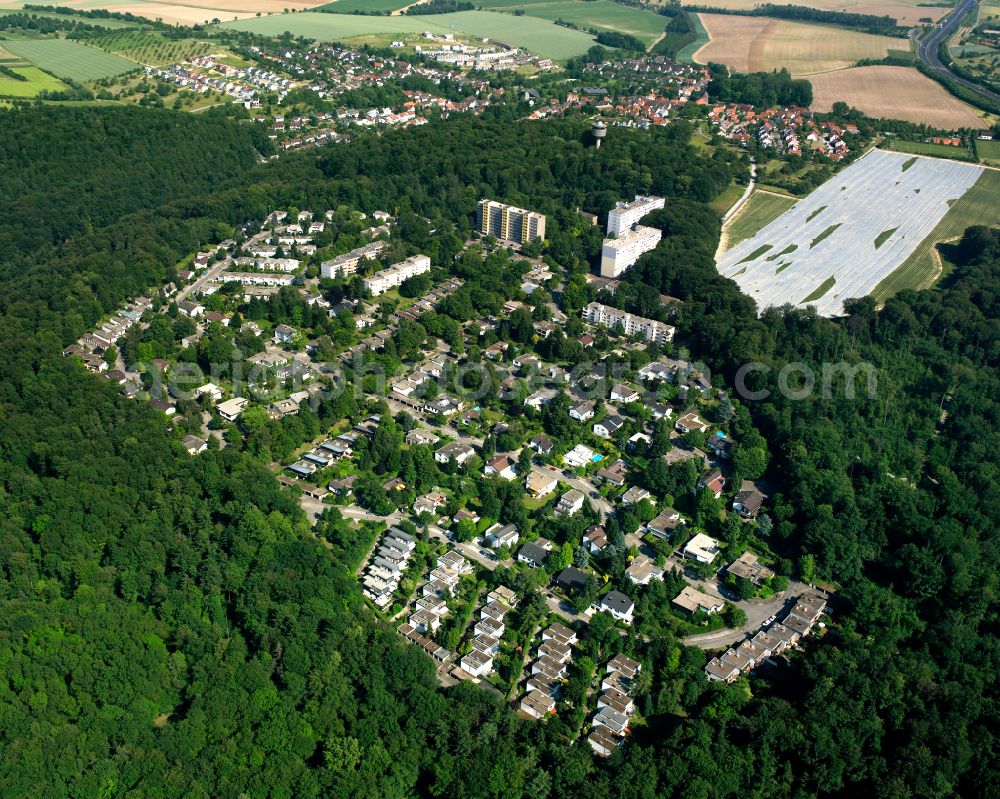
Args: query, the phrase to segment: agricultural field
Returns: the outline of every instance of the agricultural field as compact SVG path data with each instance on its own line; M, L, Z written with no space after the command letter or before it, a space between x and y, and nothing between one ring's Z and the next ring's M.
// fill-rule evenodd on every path
M993 141L976 141L977 153L980 159L987 163L1000 166L1000 141L995 140Z
M957 241L968 227L976 225L995 225L997 220L997 208L1000 203L1000 171L985 169L973 186L954 203L930 233L896 270L878 284L871 294L876 300L882 301L898 291L909 289L917 290L927 288L948 271L950 265L944 261L937 249L937 244Z
M586 33L563 27L539 18L484 11L469 11L431 16L372 16L307 13L256 18L225 23L224 27L265 35L279 35L285 31L323 41L340 41L354 37L376 34L402 34L426 31L480 37L488 37L520 47L544 57L562 60L581 54L594 45L594 38Z
M744 205L726 224L724 233L725 249L730 249L752 236L793 207L797 201L792 198L770 192L755 190Z
M337 0L318 7L316 10L331 13L352 14L356 12L373 13L385 13L397 11L409 5L414 0Z
M42 91L56 92L68 88L65 83L34 66L9 66L14 72L26 78L23 82L0 74L0 97L13 98L34 98Z
M970 148L965 146L956 147L928 142L893 138L886 141L885 149L906 153L956 159L961 160L965 159L974 160Z
M956 208L985 171L983 167L959 162L874 150L835 176L756 233L726 252L717 265L721 274L734 279L761 307L812 304L826 317L842 314L844 300L870 294L898 270ZM988 200L977 192L971 202L975 211L963 214L963 219L988 209ZM919 278L932 281L933 272L925 270ZM998 194L992 195L994 217Z
M863 59L880 59L902 46L900 39L820 25L759 17L704 14L698 14L709 36L709 42L694 53L694 61L704 64L711 62L723 63L740 72L771 71L786 67L793 75L804 76L844 69Z
M120 32L111 32L95 38L86 40L88 43L142 64L160 66L179 62L196 55L219 52L219 43L195 38L178 40L168 39L158 33L133 30Z
M554 21L560 18L581 28L620 32L631 35L644 42L648 49L664 32L669 18L647 11L619 4L610 0L593 0L587 3L580 0L557 0L553 2L537 2L525 4L509 5L502 0L503 6L493 6L494 0L483 0L482 8L498 7L506 11L522 10L525 15Z
M937 82L910 67L880 65L853 68L810 77L814 99L811 109L823 112L831 110L834 102L843 101L872 117L895 119L927 124L940 129L955 129L963 127L981 128L984 124L976 109L951 95Z
M736 204L746 191L746 187L737 183L732 183L720 194L713 200L709 204L712 209L722 217Z
M180 3L169 0L60 0L60 6L86 10L103 9L115 12L128 13L172 24L189 25L210 23L214 20L229 20L255 17L258 13L263 15L284 13L289 10L307 10L323 4L326 0L298 0L294 2L283 2L279 0L184 0Z
M676 59L677 63L691 64L695 63L694 54L709 42L709 36L699 15L697 14L689 13L688 17L695 32L695 39L676 52Z
M946 14L949 9L945 6L933 7L921 5L926 0L861 0L857 3L850 4L842 0L796 0L795 5L822 10L892 17L901 25L917 25L923 20L929 19L936 21ZM682 4L708 7L750 11L761 4L760 0L693 0Z
M32 40L7 40L4 46L13 53L31 62L40 68L61 78L83 82L116 76L139 68L137 63L106 51L70 40L62 39L36 39Z

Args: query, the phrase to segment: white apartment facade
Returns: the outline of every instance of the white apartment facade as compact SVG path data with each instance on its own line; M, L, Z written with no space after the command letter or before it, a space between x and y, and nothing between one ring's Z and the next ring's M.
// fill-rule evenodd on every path
M611 278L617 278L629 268L645 253L655 249L662 236L662 232L655 228L638 225L633 229L628 229L615 238L606 238L603 242L600 267L600 273L602 277Z
M635 200L628 202L618 202L615 208L609 212L607 230L607 234L619 236L635 227L644 216L653 211L664 208L665 202L664 197L636 195Z
M639 336L647 341L659 343L667 343L673 340L675 329L671 326L658 321L634 315L619 309L593 302L583 308L581 316L584 320L595 325L603 325L610 329L618 329L628 336Z
M236 282L245 285L268 286L283 286L292 285L295 276L285 273L263 273L223 272L213 278L213 282L219 283Z
M636 195L634 201L620 202L608 213L607 238L603 241L600 269L600 276L613 279L618 277L635 263L641 255L654 249L662 237L661 230L637 224L648 213L665 207L665 200L661 197Z
M365 288L369 290L373 296L377 296L397 287L409 278L430 271L431 263L429 256L419 254L410 257L386 269L377 272L364 280Z
M329 260L321 262L321 277L326 278L341 278L355 273L362 258L374 260L387 248L388 244L383 241L375 241Z

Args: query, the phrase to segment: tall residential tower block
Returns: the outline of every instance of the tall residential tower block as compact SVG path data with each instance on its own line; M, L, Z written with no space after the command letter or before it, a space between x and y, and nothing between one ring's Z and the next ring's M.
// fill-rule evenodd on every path
M638 225L639 220L651 212L664 207L666 201L661 197L637 195L632 202L620 202L609 212L607 230L608 237L603 241L600 269L602 277L616 278L633 265L641 255L655 248L663 235L659 229Z
M482 235L491 235L502 240L523 244L539 239L544 239L546 219L545 215L490 200L484 199L479 201L477 209L477 228Z

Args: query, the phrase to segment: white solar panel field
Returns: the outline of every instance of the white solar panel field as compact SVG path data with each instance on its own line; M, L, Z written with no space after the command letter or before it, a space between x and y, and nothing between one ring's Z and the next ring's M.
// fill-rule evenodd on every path
M843 313L843 300L867 295L917 248L951 207L980 177L982 166L878 150L874 150L816 189L813 193L752 236L725 253L717 264L721 274L732 278L762 307L788 305L815 305L821 315L832 316Z

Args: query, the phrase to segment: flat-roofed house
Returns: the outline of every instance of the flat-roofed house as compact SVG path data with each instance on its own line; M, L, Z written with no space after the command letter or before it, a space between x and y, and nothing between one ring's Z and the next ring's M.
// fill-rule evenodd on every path
M723 600L700 591L690 586L685 586L679 594L673 599L672 603L689 613L703 612L710 615L721 611L724 606Z
M726 568L728 573L736 577L749 580L756 585L761 585L774 575L773 571L759 563L759 559L754 553L747 551Z
M547 715L555 712L555 701L551 696L543 692L531 690L525 695L520 704L520 709L532 718L539 719Z
M695 560L702 563L709 564L713 562L717 556L719 551L719 542L704 533L698 533L685 545L682 551L684 557Z
M489 674L493 668L493 660L492 656L474 650L462 658L461 663L461 668L466 672L474 677L483 677Z

